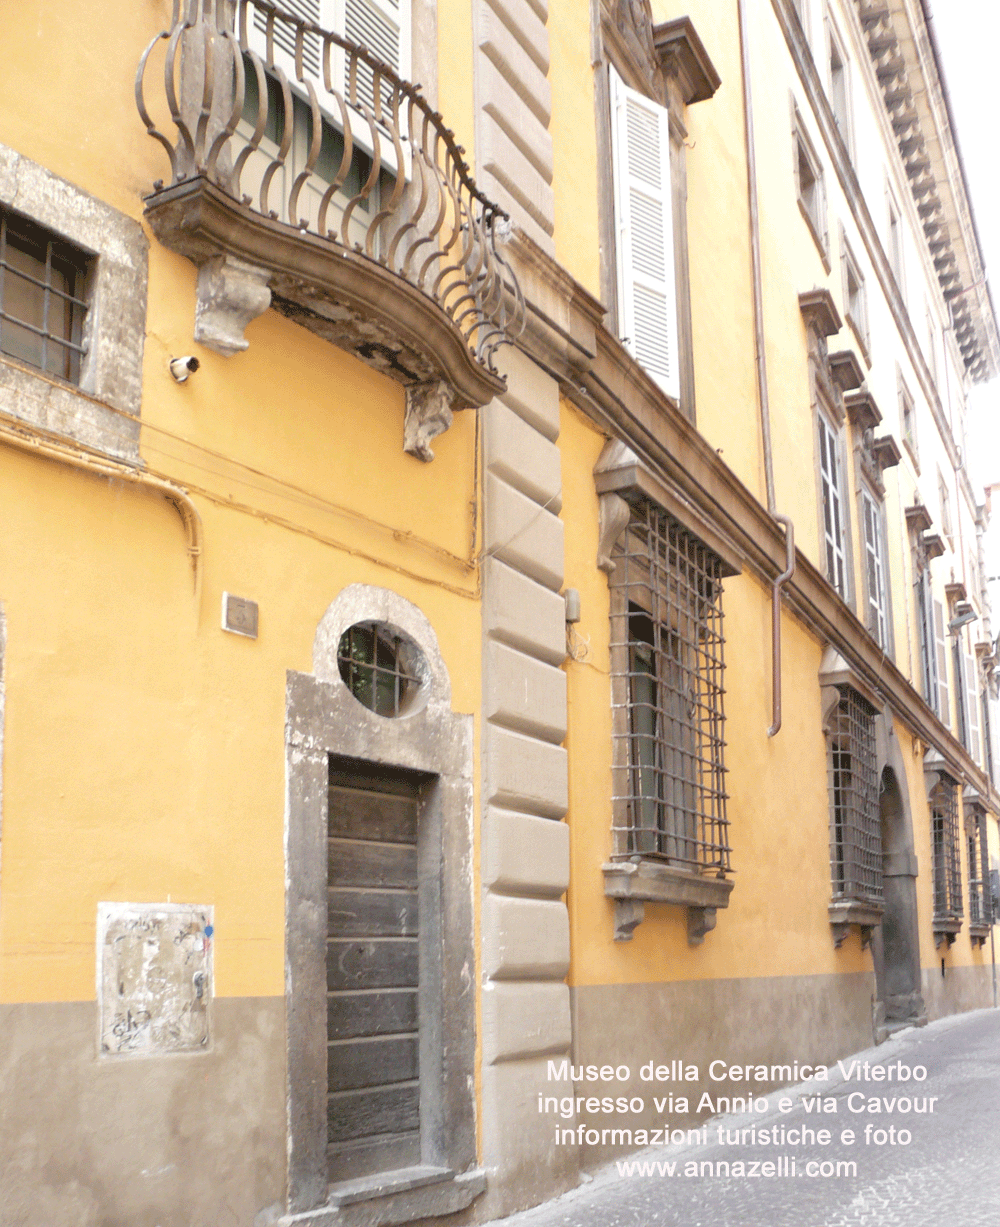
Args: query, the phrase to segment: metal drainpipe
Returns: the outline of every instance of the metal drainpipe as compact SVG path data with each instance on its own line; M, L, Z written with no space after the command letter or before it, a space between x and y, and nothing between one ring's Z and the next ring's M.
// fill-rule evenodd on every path
M772 722L767 734L770 739L781 729L781 588L795 573L794 532L792 519L776 512L763 313L759 217L753 113L746 0L737 0L742 64L743 104L747 154L747 173L757 385L760 416L767 505L768 513L785 528L787 566L774 582L772 592Z

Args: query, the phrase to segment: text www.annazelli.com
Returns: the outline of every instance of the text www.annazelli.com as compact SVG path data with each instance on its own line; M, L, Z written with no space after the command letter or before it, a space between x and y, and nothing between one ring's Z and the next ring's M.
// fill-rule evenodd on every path
M694 1177L751 1179L756 1178L766 1179L799 1177L816 1178L848 1178L857 1176L857 1165L856 1161L810 1160L805 1161L783 1154L772 1160L756 1161L699 1160L682 1163L661 1161L616 1161L619 1175L626 1178L643 1177Z

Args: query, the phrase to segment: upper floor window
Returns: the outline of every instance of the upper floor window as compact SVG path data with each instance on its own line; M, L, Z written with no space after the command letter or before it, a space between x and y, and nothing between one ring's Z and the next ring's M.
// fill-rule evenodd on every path
M859 265L846 239L842 236L842 252L843 294L845 317L866 357L869 351L868 314L865 281Z
M829 41L829 99L836 123L849 154L852 150L850 107L850 86L847 56L837 35L828 19Z
M890 633L884 515L882 505L864 485L861 492L862 523L865 552L865 582L868 628L878 644L886 651L890 646Z
M826 577L844 600L849 600L849 575L847 563L846 524L843 471L840 438L823 411L818 414L820 487L822 509L822 527Z
M71 383L79 383L84 346L84 325L88 307L87 282L92 258L35 223L0 208L0 352Z
M910 454L915 466L919 473L919 463L918 440L915 403L901 375L897 374L897 386L900 427L903 442Z
M669 114L666 108L626 85L612 66L609 70L612 116L612 160L614 184L618 325L622 343L668 395L677 399L680 393L674 253Z
M938 469L938 487L941 515L941 527L953 549L954 548L952 515L950 494L947 482L943 472Z
M686 871L722 876L730 869L724 757L722 589L723 561L667 512L644 497L634 497L626 530L613 551L611 636L615 750L614 824L617 838L616 855L648 857Z
M829 272L829 244L826 214L826 196L821 163L805 133L797 109L794 113L794 162L797 197L800 211L820 252L825 267Z
M899 211L890 195L887 201L887 226L888 230L887 253L891 270L900 293L904 294L904 264L902 228Z
M980 713L981 707L978 683L978 669L974 655L963 650L962 633L953 635L953 670L955 681L956 703L959 739L977 764L981 758L980 729Z

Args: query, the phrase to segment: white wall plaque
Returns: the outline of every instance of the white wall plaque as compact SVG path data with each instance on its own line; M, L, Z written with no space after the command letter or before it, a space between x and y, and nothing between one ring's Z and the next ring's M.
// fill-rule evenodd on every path
M205 1051L209 1045L209 1006L212 990L212 967L213 907L182 904L102 903L98 904L97 931L97 987L100 1017L100 1050L103 1055L150 1054Z

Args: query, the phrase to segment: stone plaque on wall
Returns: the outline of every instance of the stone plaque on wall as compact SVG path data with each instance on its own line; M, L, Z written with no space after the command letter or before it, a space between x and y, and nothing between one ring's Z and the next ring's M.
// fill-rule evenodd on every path
M100 1047L101 1055L154 1054L205 1051L210 1044L209 1007L212 987L212 964L213 908L186 904L99 903L98 908L97 940Z

